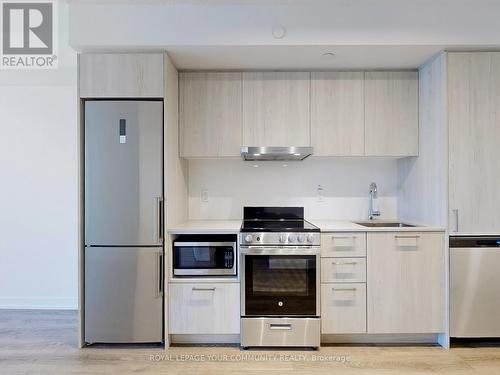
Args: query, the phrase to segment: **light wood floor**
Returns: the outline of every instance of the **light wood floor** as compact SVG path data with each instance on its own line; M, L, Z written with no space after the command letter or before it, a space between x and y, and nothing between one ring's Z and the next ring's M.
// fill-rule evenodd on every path
M478 374L490 375L500 374L500 347L463 347L446 350L439 347L417 346L406 347L368 346L327 346L317 352L307 351L241 351L236 347L175 347L166 351L156 348L77 348L77 314L71 311L34 311L0 310L0 374L181 374L185 375L198 374L254 374L271 375L296 373L321 375L326 374ZM268 360L255 361L250 358L241 360L240 356L277 356ZM330 360L322 361L314 360L313 356L331 356ZM160 356L170 355L169 359ZM191 355L200 357L186 358Z

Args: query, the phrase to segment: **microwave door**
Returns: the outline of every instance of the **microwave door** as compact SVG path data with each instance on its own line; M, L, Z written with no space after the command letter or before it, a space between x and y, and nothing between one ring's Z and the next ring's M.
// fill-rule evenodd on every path
M85 101L85 233L87 245L126 246L162 245L163 167L163 101Z
M214 275L233 275L236 273L235 260L235 255L236 243L222 243L218 244L208 243L176 243L174 246L174 275L179 276Z

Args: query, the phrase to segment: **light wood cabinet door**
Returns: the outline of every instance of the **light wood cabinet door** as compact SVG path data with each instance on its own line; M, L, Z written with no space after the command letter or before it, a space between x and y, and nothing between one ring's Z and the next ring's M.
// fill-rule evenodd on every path
M315 156L364 156L364 72L312 72L311 77L311 140Z
M85 98L160 98L164 96L163 91L164 84L163 75L163 54L159 53L84 53L79 56L79 85L80 97Z
M306 72L243 72L243 103L242 107L243 129L243 146L310 146L310 73Z
M240 330L240 302L239 283L200 283L188 284L180 283L176 284L172 283L169 286L169 312L170 334L239 334Z
M500 170L496 156L500 142L500 53L479 53L449 53L448 58L448 112L449 134L449 186L450 230L465 233L500 232L500 217L498 210L500 199Z
M401 157L418 155L418 73L413 71L405 72L365 72L365 156L388 156Z
M321 334L335 334L366 333L366 284L362 283L346 283L342 284L321 284Z
M366 258L321 258L321 283L334 282L338 283L343 282L366 282Z
M437 333L444 332L444 277L445 273L444 260L444 237L443 233L423 232L380 232L367 234L367 309L368 333L392 334L399 333Z
M241 72L187 72L179 74L180 137L180 155L187 158L192 157L224 157L239 156L241 144Z
M366 257L366 233L352 232L338 232L334 233L321 233L321 257Z

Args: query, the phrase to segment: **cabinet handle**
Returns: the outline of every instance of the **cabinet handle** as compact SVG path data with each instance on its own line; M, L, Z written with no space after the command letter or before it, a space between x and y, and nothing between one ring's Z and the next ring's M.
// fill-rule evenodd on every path
M338 262L334 261L333 260L332 265L354 265L359 263L354 261L348 262Z
M394 237L397 239L417 239L421 237L418 235L395 235Z
M204 288L192 287L192 291L215 291L216 289L216 287Z
M354 239L357 237L353 236L333 236L331 237L334 241L334 239Z
M455 233L458 232L459 226L459 216L458 209L453 209L452 212L454 213L455 221L455 227L454 231Z
M334 291L356 291L357 289L356 287L348 288L338 288L332 287L331 290Z

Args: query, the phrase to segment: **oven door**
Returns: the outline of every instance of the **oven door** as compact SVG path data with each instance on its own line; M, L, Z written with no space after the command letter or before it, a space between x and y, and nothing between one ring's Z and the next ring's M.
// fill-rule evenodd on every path
M173 251L174 276L221 276L236 275L236 242L174 242Z
M251 248L241 248L243 277L242 282L242 291L241 310L243 316L278 316L282 317L297 316L319 316L319 248L296 248L292 249L278 248Z

